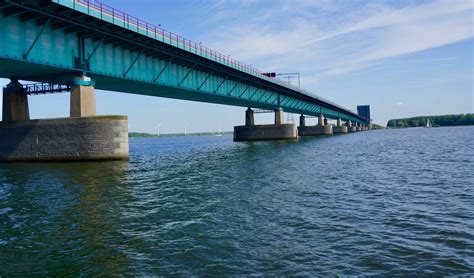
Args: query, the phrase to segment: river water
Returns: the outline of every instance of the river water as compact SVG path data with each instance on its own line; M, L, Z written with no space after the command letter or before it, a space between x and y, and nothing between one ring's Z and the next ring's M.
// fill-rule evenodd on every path
M327 137L302 138L297 141L234 143L231 136L222 136L130 139L130 162L74 163L26 163L0 164L0 276L33 274L42 275L146 275L211 276L263 274L267 276L366 275L427 275L474 274L474 127L448 127L374 131Z

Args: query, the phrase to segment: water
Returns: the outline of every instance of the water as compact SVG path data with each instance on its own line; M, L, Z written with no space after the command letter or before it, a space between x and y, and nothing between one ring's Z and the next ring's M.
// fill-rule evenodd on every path
M386 130L318 138L303 138L297 141L244 143L233 143L231 136L132 139L130 162L43 164L0 164L0 276L33 274L38 275L117 275L148 275L209 276L263 274L270 276L358 275L422 275L474 274L474 127Z

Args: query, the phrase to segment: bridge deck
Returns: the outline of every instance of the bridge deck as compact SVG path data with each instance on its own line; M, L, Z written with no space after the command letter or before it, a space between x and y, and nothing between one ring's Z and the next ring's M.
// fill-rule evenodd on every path
M0 76L43 82L65 82L73 73L86 72L94 78L99 89L130 93L267 109L282 107L285 111L309 115L317 115L322 114L329 118L337 118L367 124L366 120L351 111L277 79L264 76L261 71L178 36L105 5L98 1L82 0L27 0L23 1L3 0L0 4Z

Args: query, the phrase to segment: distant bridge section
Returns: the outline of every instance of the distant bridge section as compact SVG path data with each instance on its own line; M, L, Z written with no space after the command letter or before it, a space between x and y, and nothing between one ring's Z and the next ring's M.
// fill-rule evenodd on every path
M174 34L108 6L98 1L86 0L1 0L0 5L0 77L64 85L68 85L72 75L84 73L94 78L96 89L179 99L272 110L281 109L286 112L337 119L363 125L369 125L368 120L353 112L327 100L274 78L265 76L261 71ZM42 92L41 88L34 87L30 89ZM60 91L66 88L60 86L54 89Z

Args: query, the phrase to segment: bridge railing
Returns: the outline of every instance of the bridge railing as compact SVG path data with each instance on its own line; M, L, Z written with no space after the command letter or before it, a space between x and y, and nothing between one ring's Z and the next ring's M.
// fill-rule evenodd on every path
M165 43L167 39L173 46L173 41L177 46L181 45L183 49L208 58L212 58L216 61L255 76L299 92L327 103L338 108L355 114L355 112L342 107L326 99L316 95L311 92L291 84L285 81L275 77L269 77L263 74L266 73L250 65L234 59L229 56L231 55L225 55L202 45L201 43L196 43L190 40L143 20L116 9L98 0L72 0L84 6L89 10L93 9L101 14L105 14L109 16L114 20L116 19L122 21L128 26L133 25L140 29L144 30L148 34L154 34L155 36L161 36Z

